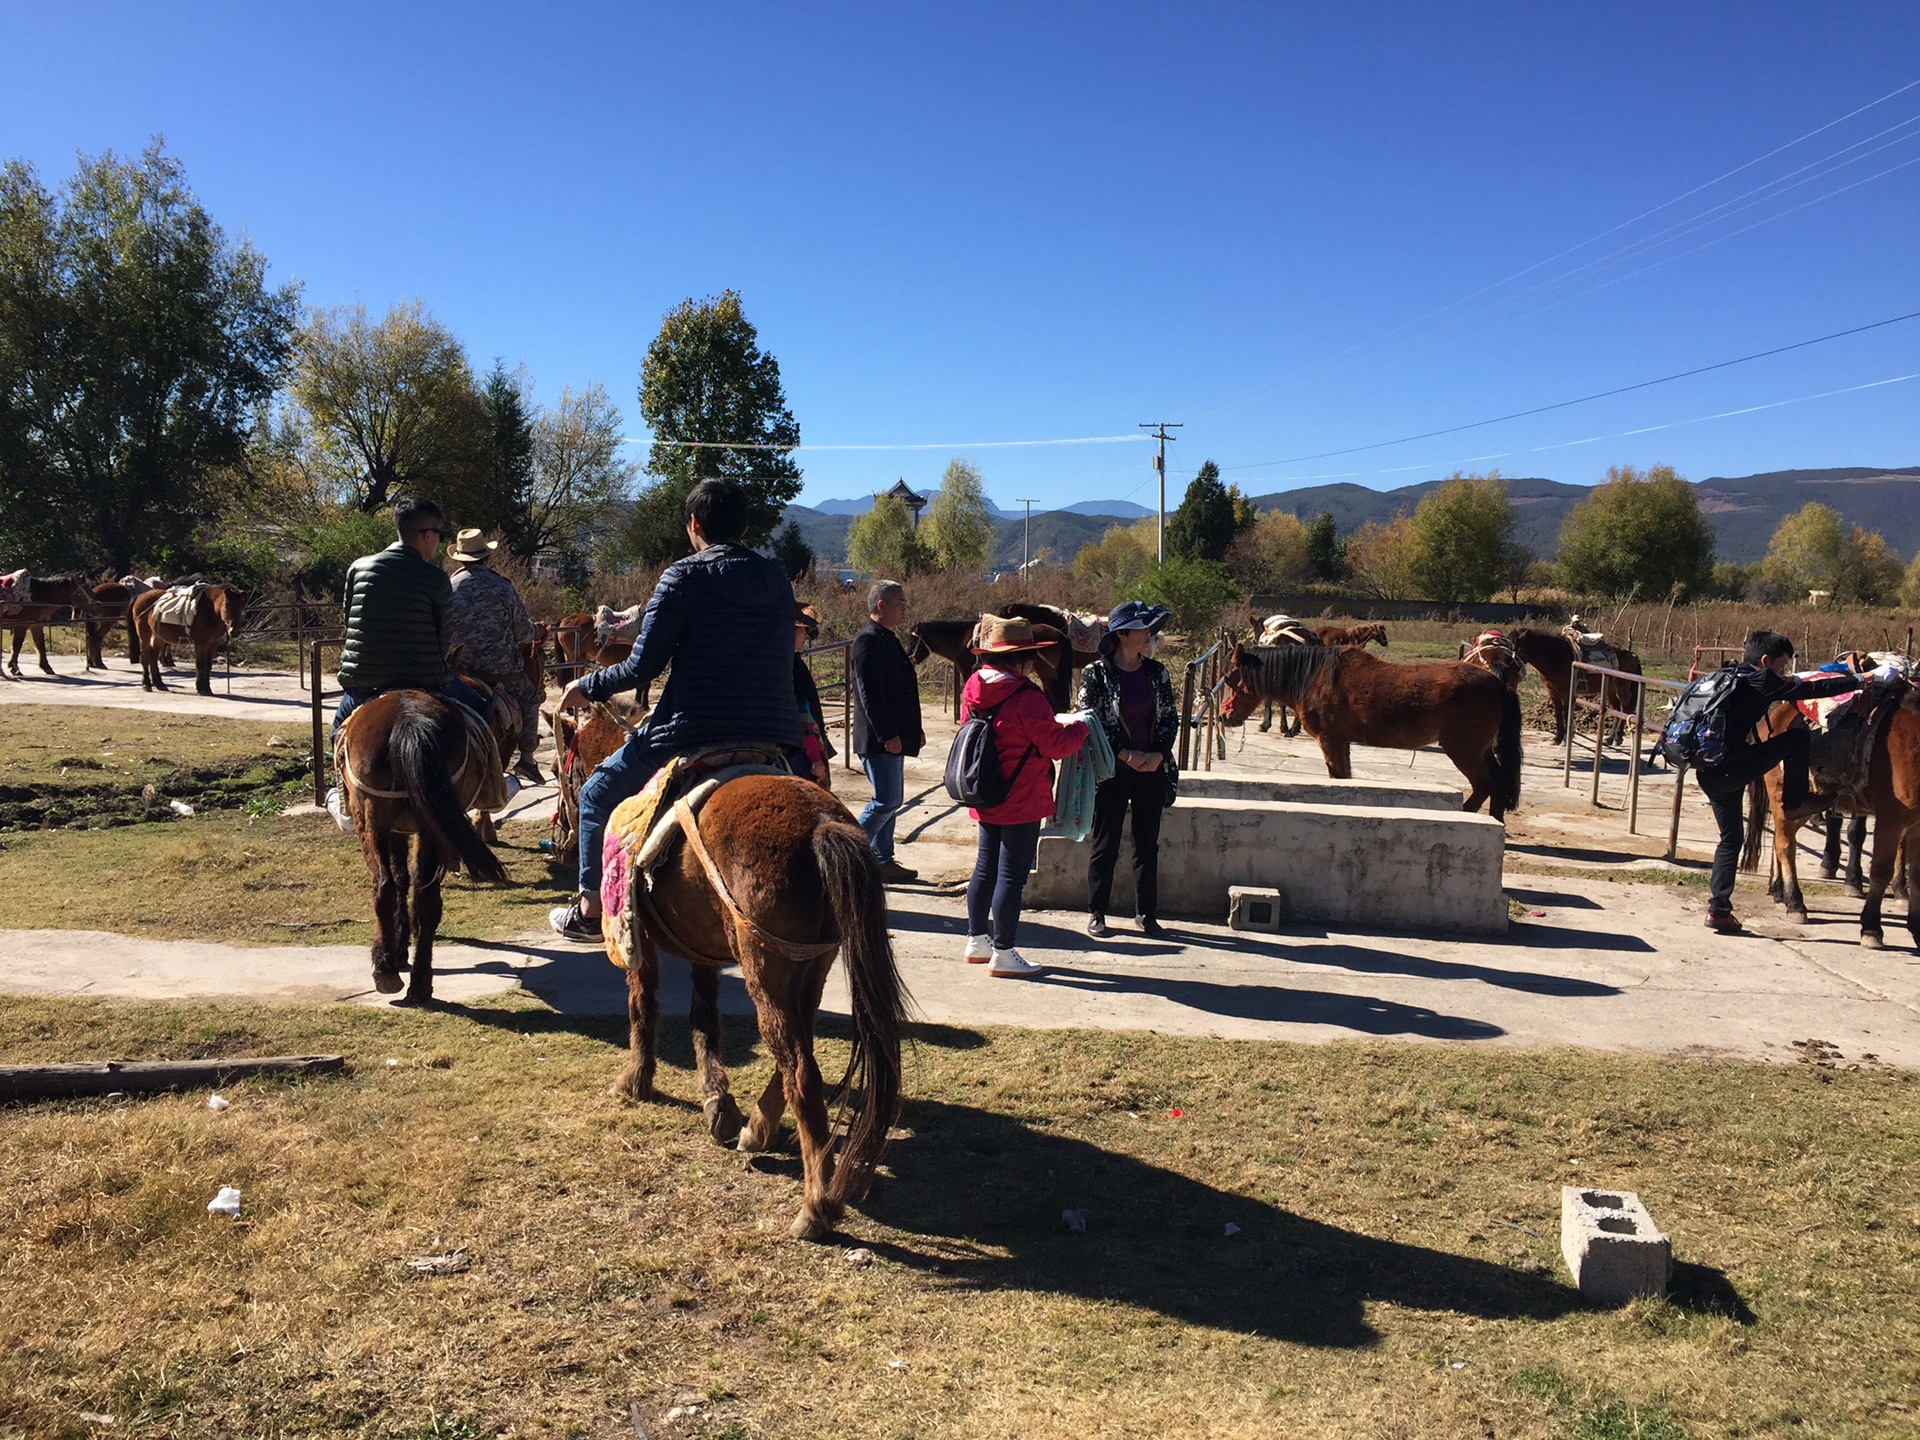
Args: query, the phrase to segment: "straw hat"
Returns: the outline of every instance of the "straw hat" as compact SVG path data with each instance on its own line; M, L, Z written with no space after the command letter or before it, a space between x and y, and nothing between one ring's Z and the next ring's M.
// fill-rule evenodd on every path
M1039 650L1055 642L1037 637L1030 622L1023 618L1009 618L983 613L975 630L974 642L970 647L972 653L983 655L1005 654Z
M499 541L483 541L483 531L477 528L459 530L454 547L449 552L452 559L465 563L479 562L489 560L493 552L498 549Z

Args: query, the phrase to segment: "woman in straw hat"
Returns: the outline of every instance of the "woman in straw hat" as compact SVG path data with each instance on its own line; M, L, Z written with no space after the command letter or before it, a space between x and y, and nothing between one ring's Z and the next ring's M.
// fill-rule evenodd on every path
M1028 620L982 615L972 648L981 661L963 690L963 718L990 711L997 761L1009 791L1001 804L985 810L970 809L979 833L976 865L967 890L969 934L964 954L968 963L989 963L989 974L997 978L1032 978L1044 968L1024 959L1014 947L1024 888L1033 867L1041 825L1054 814L1051 761L1073 754L1087 740L1088 726L1082 721L1058 722L1044 693L1031 680L1034 652L1051 642L1036 638Z

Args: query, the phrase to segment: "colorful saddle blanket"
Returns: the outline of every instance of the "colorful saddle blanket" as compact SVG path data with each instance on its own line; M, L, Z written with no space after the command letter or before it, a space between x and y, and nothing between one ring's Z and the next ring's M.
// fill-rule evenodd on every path
M17 606L27 601L31 592L31 584L28 570L24 568L17 571L0 576L0 615L11 615Z
M595 636L597 644L602 645L615 638L635 638L645 605L637 604L624 610L614 610L604 605L597 607L594 618Z
M1067 634L1075 652L1082 654L1097 653L1108 628L1107 617L1092 613L1068 614Z
M684 798L696 816L723 783L749 775L792 775L777 748L729 746L671 758L638 794L621 802L610 817L603 842L602 919L608 961L629 969L637 955L633 926L635 886L648 887L655 871L671 856L681 836L675 803Z
M1808 717L1814 731L1809 748L1809 774L1816 792L1841 796L1843 809L1860 809L1868 781L1875 739L1886 718L1911 687L1895 674L1884 677L1877 675L1864 689L1830 701L1797 702L1804 715L1810 706L1821 705L1828 707L1818 723Z

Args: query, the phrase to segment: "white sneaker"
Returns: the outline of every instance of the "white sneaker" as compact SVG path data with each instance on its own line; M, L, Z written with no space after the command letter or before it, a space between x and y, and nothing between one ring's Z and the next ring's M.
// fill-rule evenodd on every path
M997 949L992 950L989 975L996 978L1032 978L1044 973L1046 967L1025 960L1016 949Z
M965 961L970 964L985 963L991 959L993 954L990 935L975 935L967 938L964 954Z
M339 786L329 787L325 797L325 808L342 833L354 834L354 823L344 810L343 796Z

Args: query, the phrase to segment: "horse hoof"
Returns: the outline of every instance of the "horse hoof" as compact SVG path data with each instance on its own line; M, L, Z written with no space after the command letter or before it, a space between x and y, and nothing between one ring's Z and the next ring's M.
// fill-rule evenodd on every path
M818 1242L824 1241L831 1233L831 1227L823 1220L803 1210L790 1227L789 1236L796 1240Z
M718 1145L733 1146L745 1127L744 1117L730 1093L707 1100L702 1104L710 1136Z
M635 1103L644 1103L650 1101L655 1097L651 1083L643 1083L636 1071L630 1070L623 1073L610 1088L609 1093L615 1098Z
M402 983L397 971L374 970L373 979L376 990L382 994L398 994L402 988Z
M1863 948L1876 951L1884 949L1883 937L1877 932L1863 932L1860 943Z
M1786 918L1790 923L1804 925L1809 923L1808 911L1802 909L1788 908Z
M1819 874L1820 878L1824 880L1832 880L1838 877L1838 872L1837 868L1829 867L1823 865L1820 869Z

